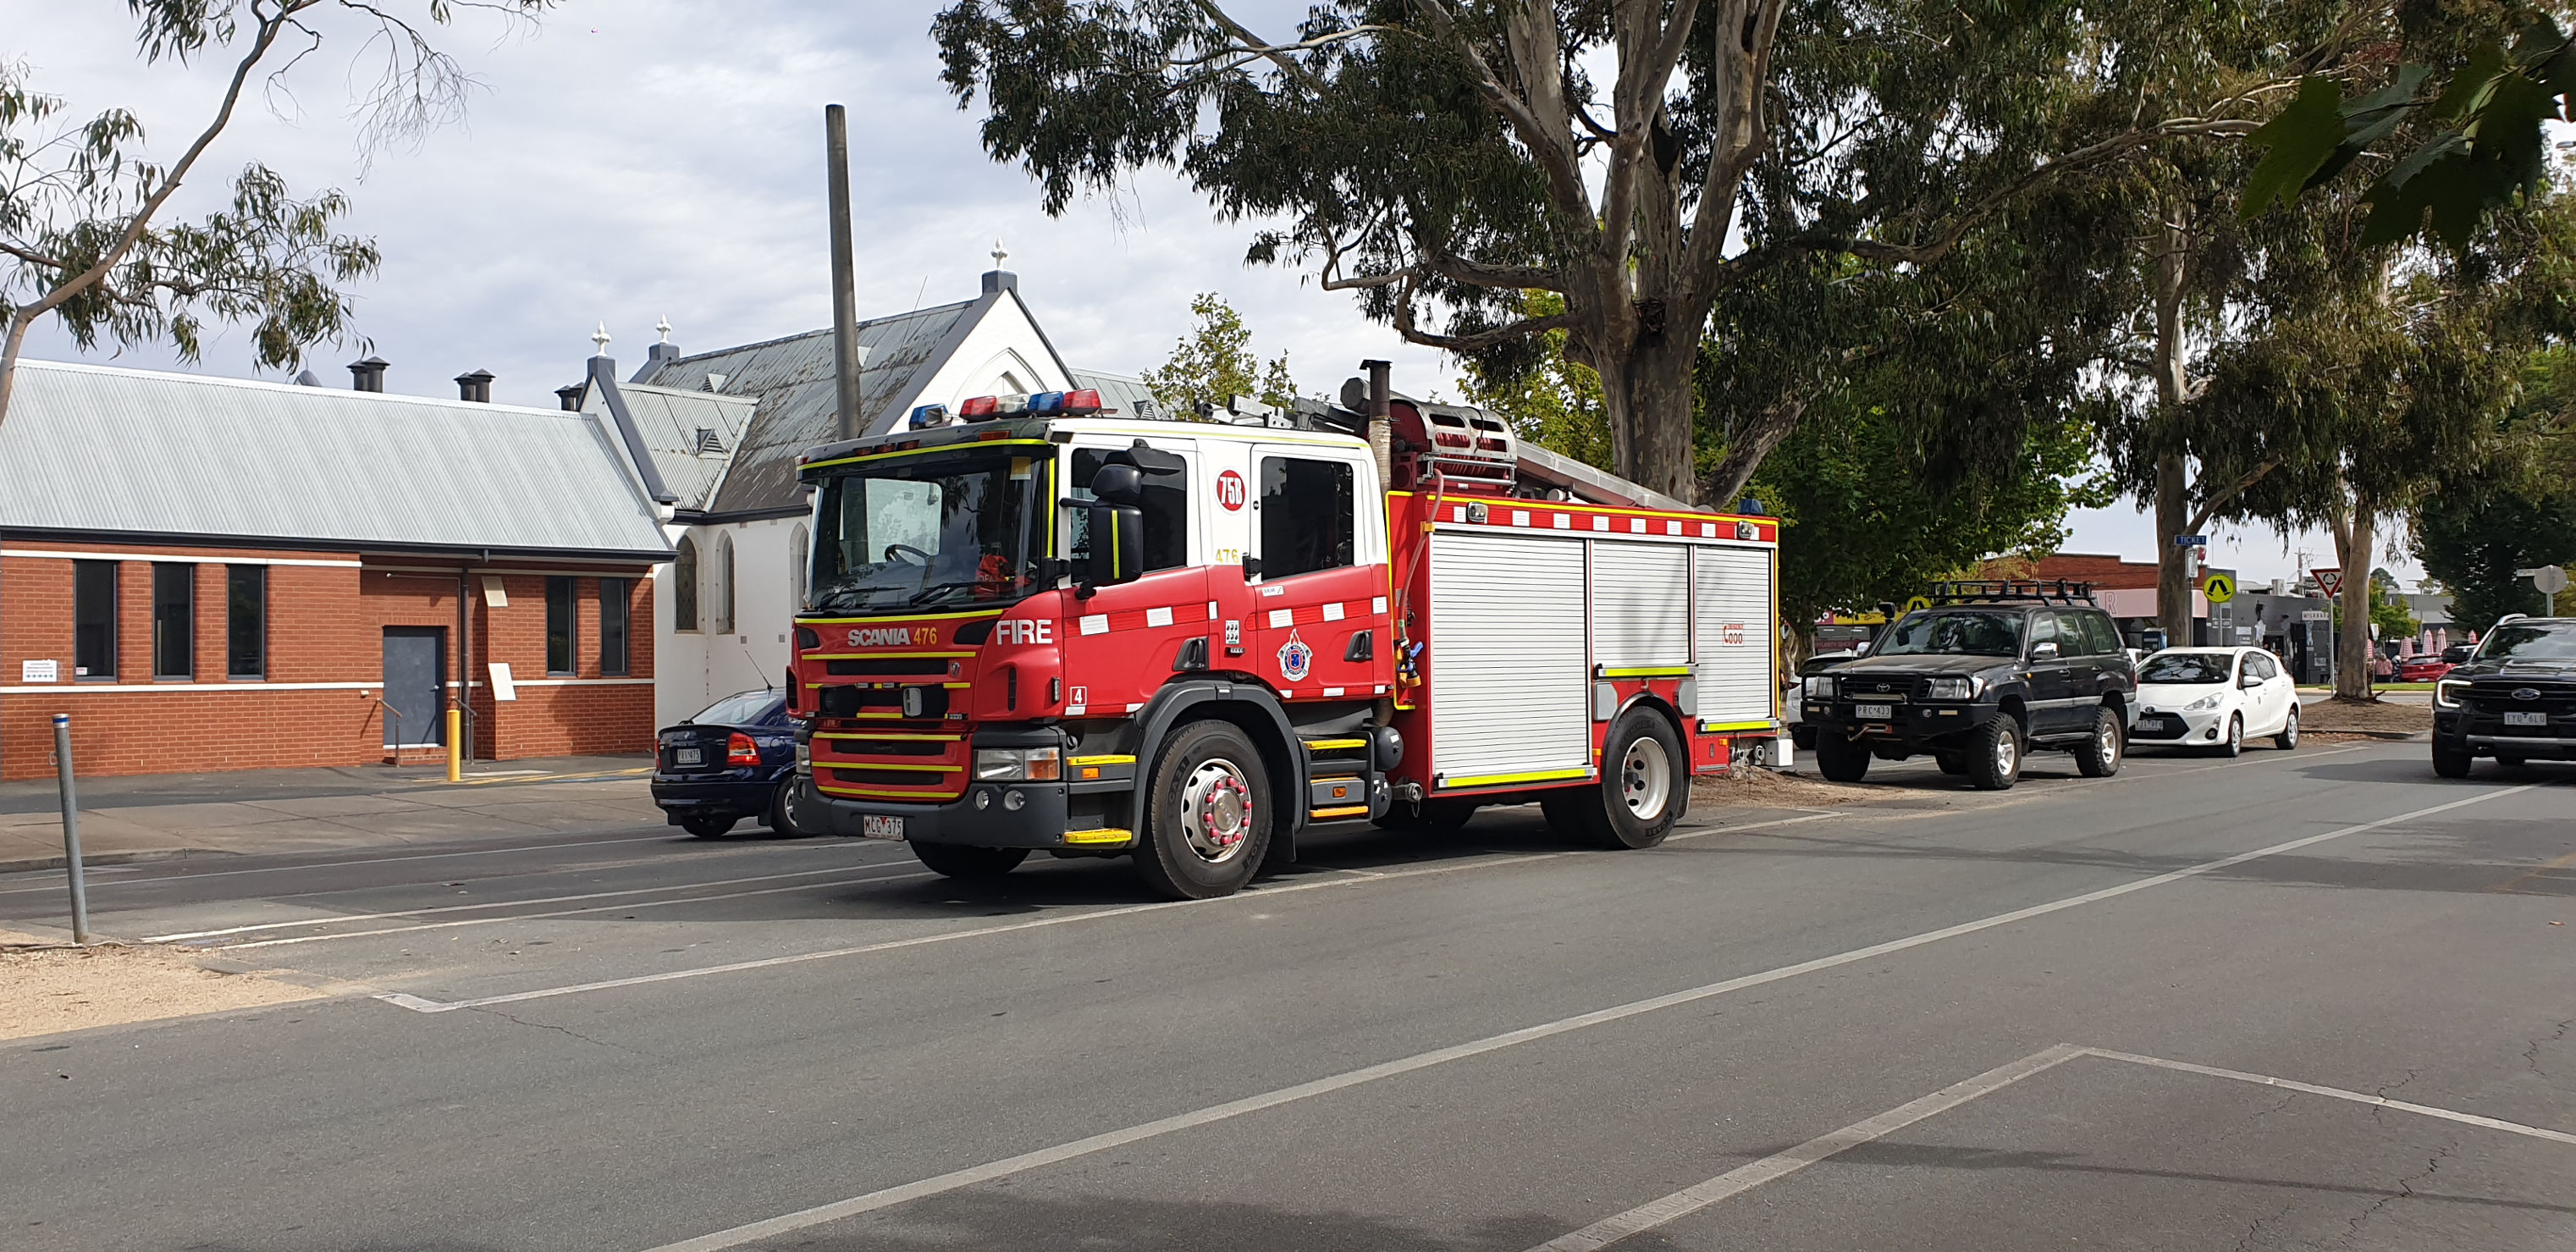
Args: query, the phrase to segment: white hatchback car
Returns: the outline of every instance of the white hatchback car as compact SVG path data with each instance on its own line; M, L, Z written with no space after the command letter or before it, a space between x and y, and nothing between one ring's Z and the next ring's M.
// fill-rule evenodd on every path
M2138 714L2130 733L2133 744L2168 744L2209 750L2234 757L2248 737L2268 736L2283 750L2294 749L2298 741L2300 700L2286 669L2269 651L2253 647L2175 648L2152 653L2138 668Z

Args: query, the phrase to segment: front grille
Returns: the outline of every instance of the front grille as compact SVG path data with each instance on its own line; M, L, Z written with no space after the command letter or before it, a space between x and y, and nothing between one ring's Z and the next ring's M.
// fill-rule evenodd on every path
M936 788L946 785L947 776L943 774L918 771L835 767L830 770L834 781L842 784Z
M1923 680L1909 677L1892 676L1846 679L1840 682L1839 691L1843 699L1862 702L1903 701L1913 698Z
M851 659L826 661L826 673L833 676L897 676L944 675L950 672L950 663L937 658L892 658L888 659Z
M2545 712L2553 718L2576 717L2576 689L2561 685L2507 681L2480 681L2474 684L2462 701L2471 712L2491 716L2511 712ZM2515 699L2513 692L2530 689L2539 693L2537 699Z
M932 740L850 740L835 739L818 741L817 748L835 756L875 756L938 757L946 755L951 745L947 742Z

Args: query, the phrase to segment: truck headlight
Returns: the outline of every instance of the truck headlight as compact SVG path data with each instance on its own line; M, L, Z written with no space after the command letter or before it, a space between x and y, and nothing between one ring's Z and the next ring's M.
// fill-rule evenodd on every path
M2183 712L2202 711L2217 707L2222 701L2224 693L2213 693L2183 706Z
M2436 707L2447 709L2461 708L2463 698L2471 684L2468 680L2443 679L2436 682L2434 686L2433 701Z
M978 781L1053 781L1061 778L1061 750L1056 746L1035 748L979 748L975 754L974 778Z
M1807 676L1803 681L1804 694L1810 697L1830 699L1836 695L1836 679L1828 675Z
M810 774L812 770L811 749L809 741L799 740L794 745L794 770L800 774Z
M1974 677L1948 677L1930 679L1926 689L1926 699L1964 701L1976 699L1982 690L1983 679Z

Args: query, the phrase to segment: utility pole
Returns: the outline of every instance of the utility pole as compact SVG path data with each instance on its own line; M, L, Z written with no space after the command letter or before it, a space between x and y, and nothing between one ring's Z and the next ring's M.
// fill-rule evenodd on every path
M860 358L857 341L846 112L840 103L826 106L828 180L837 393L838 404L836 437L844 441L862 436Z

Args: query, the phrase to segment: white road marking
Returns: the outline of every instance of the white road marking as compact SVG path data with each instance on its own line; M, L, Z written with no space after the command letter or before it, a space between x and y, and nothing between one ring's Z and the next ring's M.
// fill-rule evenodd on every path
M2106 1049L2060 1044L1935 1093L1569 1233L1534 1248L1529 1252L1594 1252L1621 1239L1663 1225L1853 1148L2079 1057L2091 1057L2266 1086L2401 1111L2576 1146L2575 1134L2271 1076Z
M1263 899L1287 893L1517 864L1586 854L1571 850L1509 857L1483 858L1397 871L1339 870L1354 877L1325 878L1288 884L1258 886L1227 897L1122 906L856 946L520 992L444 1003L402 993L381 994L374 998L419 1012L442 1012L803 963L1169 909L1221 904L1228 900ZM1736 833L1819 820L1839 814L1830 811L1739 826L1698 829L1673 835L1667 842L1713 834ZM285 940L231 946L258 947L305 941ZM517 918L496 918L442 925L464 925Z
M726 900L842 886L899 881L933 876L925 872L866 876L707 895L682 896L669 899L594 905L577 908L428 923L379 929L203 946L200 951L229 951L286 946L517 921L525 921Z
M111 880L119 886L254 874L291 872L325 868L400 863L471 856L481 856L635 842L671 842L670 835L657 835L553 844L516 846L403 856L367 858L353 860L213 871L146 878L117 877ZM0 888L0 895L38 891L56 893L63 889L58 881L39 886ZM141 866L117 867L92 866L88 872L96 875L104 869L137 868Z
M2286 841L2139 880L1877 944L1563 1018L1359 1068L1302 1083L837 1201L654 1248L649 1252L715 1252L1111 1148L1236 1117L1536 1041L1822 971L1868 961L1950 939L2126 895L2326 842L2533 790L2539 783L2483 792L2446 803ZM1126 911L1189 906L1217 901L1190 901L1137 907ZM1343 880L1308 885L1322 888L1367 880ZM1288 888L1224 898L1257 898ZM1567 854L1543 854L1518 860L1539 860Z
M1887 1111L1602 1220L1537 1246L1530 1252L1589 1252L1700 1210L2042 1072L2086 1054L2085 1049L2061 1043Z
M450 913L611 898L845 873L870 866L843 865L829 868L615 890L513 900L500 900L370 913L353 913L144 937L140 942L164 943L285 929L408 917L433 916Z

